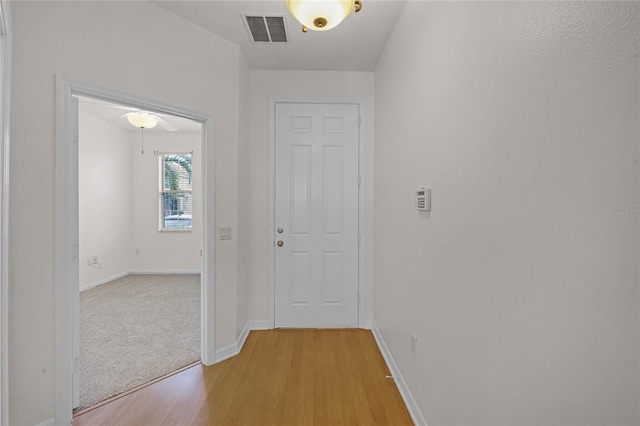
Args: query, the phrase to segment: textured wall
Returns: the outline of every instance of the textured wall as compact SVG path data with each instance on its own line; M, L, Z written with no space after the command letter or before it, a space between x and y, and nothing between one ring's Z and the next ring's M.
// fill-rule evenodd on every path
M54 385L53 375L54 355L54 284L55 74L130 93L211 115L214 119L216 198L216 217L220 224L236 227L237 209L238 70L240 53L238 47L184 20L149 2L138 1L124 2L18 2L11 3L13 25L12 120L9 279L9 407L11 424L37 424L53 417ZM216 345L222 348L236 341L236 313L237 243L235 239L216 244Z
M249 149L250 139L248 118L250 109L249 90L249 68L243 56L240 54L239 79L239 117L244 118L239 120L238 141L238 224L235 234L238 241L237 317L236 331L239 336L249 317L249 296L250 274L250 250L249 246L250 236L249 224L250 220L250 160Z
M375 319L429 425L638 425L639 272L638 159L640 109L638 105L639 3L632 2L407 2L376 69L375 254ZM432 188L432 212L419 214L413 207L414 188L424 185ZM410 353L410 332L418 336L418 358Z
M131 270L131 244L131 133L112 124L81 111L79 115L79 243L79 287L82 289L113 276ZM86 259L98 256L99 268L94 265L89 266Z
M145 135L145 155L140 152L140 132L132 132L124 130L86 113L80 112L79 172L80 230L80 289L118 275L132 271L193 271L201 269L202 230L201 133L162 133L152 132ZM158 186L159 158L152 153L156 150L162 152L193 152L193 227L191 232L158 232ZM88 266L87 259L97 255L100 267Z
M131 186L131 205L130 218L131 228L130 241L128 252L132 271L192 271L201 270L202 264L201 256L203 229L202 194L202 135L198 133L158 132L149 132L144 134L144 155L141 154L140 132L130 132ZM159 157L154 155L154 151L165 152L193 152L192 161L192 172L193 182L192 189L193 211L192 230L188 232L158 232L159 197L158 190Z

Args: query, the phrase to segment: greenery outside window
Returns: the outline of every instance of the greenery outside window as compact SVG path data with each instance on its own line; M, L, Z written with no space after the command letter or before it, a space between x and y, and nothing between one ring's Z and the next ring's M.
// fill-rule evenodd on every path
M159 199L159 229L162 231L178 231L191 230L192 226L192 154L178 153L159 153L160 188Z

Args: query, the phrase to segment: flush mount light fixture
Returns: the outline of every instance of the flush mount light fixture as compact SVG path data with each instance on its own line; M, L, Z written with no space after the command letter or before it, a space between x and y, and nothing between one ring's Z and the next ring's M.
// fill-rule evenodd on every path
M130 124L139 128L146 129L154 128L157 124L157 120L149 115L149 113L143 112L132 112L127 114L127 118Z
M362 9L362 4L360 0L286 0L287 7L292 16L296 18L302 25L302 31L305 32L309 29L316 31L325 31L334 28L348 16L353 11L358 12Z

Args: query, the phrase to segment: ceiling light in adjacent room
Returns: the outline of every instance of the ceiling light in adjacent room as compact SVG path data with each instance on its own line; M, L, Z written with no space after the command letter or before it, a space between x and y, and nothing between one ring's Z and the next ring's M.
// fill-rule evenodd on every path
M148 113L142 112L133 112L128 114L127 113L127 118L130 124L139 128L146 129L154 128L157 124L157 120L149 115Z

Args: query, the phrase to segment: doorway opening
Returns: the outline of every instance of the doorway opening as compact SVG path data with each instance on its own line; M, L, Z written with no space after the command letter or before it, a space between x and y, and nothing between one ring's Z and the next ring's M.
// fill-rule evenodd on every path
M79 319L78 398L74 403L78 412L200 360L200 313L202 229L201 123L165 114L157 114L86 97L78 97L79 113L78 163L79 237ZM141 117L149 122L137 122Z
M74 409L79 400L79 308L80 264L88 266L88 259L80 259L79 173L79 96L144 111L192 120L201 125L201 135L199 147L201 154L201 169L199 173L202 184L201 205L201 251L197 257L201 259L200 302L200 359L203 364L210 365L215 362L215 328L213 323L215 302L215 233L210 231L215 228L214 193L214 178L213 125L211 117L203 114L144 98L99 87L57 76L56 136L55 235L55 360L55 412L56 424L71 424ZM92 253L89 257L97 262L90 267L103 264L99 253ZM183 216L180 221L181 225L187 224ZM154 156L153 150L148 153Z

